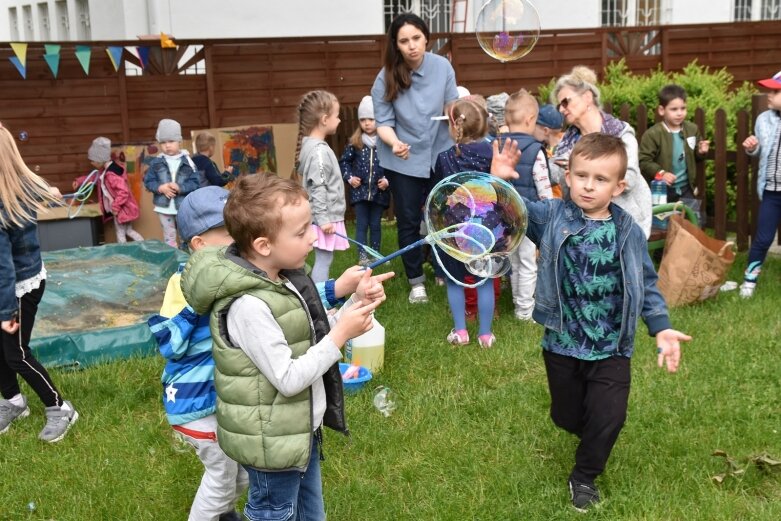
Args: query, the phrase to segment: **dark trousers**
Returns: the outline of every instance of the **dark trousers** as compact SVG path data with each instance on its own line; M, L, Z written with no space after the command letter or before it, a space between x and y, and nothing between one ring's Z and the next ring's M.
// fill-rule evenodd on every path
M20 308L18 320L20 324L19 330L13 335L4 331L0 331L2 339L2 357L0 357L0 391L4 399L9 399L21 392L17 379L17 375L21 376L38 395L46 407L61 406L63 402L59 392L54 385L48 373L32 355L30 351L29 344L37 310L45 288L45 281L42 281L39 288L26 294L19 300Z
M602 473L626 418L630 384L630 359L618 356L596 361L587 361L543 351L551 399L551 418L557 426L579 437L580 441L575 456L575 465L570 476L574 480L591 484Z
M399 248L407 246L421 239L420 228L423 217L423 205L428 194L433 185L434 180L413 177L385 169L385 175L388 179L394 202L394 210L396 218ZM425 279L423 268L423 257L421 248L415 248L402 255L402 259L408 281L412 284L423 283Z
M781 192L764 191L759 208L759 214L756 235L753 237L748 258L748 268L747 272L756 270L760 268L765 259L769 249L773 241L781 219Z
M382 205L369 201L360 201L353 205L356 217L356 240L361 243L369 246L373 249L379 251L381 243L381 221L382 215L385 209Z

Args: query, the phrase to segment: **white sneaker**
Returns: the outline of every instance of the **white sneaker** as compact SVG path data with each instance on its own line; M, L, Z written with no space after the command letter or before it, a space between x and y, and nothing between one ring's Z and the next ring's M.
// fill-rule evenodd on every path
M531 313L527 314L515 309L514 314L515 318L520 321L531 322L533 322L533 318Z
M752 282L744 281L740 287L740 297L746 299L751 298L753 295L756 287L756 283Z
M43 429L39 435L39 439L51 443L57 442L63 439L68 431L80 416L69 401L65 401L62 407L55 406L46 408L45 411L47 422Z
M426 303L429 301L425 287L422 283L413 285L408 297L409 303L413 304Z
M17 406L5 399L0 399L0 434L7 432L12 422L16 420L29 416L30 412L27 403L26 397L22 396L23 402L23 406Z

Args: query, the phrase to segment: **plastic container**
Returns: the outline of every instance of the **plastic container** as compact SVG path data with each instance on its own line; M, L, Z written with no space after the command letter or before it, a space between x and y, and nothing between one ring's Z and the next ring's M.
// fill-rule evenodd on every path
M667 183L663 179L662 173L660 172L656 174L655 179L651 182L652 204L654 206L663 204L667 204Z
M343 380L344 389L346 393L354 393L361 389L366 383L372 379L372 372L365 367L361 366L357 377L347 380ZM344 375L345 371L350 368L351 364L343 363L339 363L340 374Z
M385 329L374 317L372 320L373 327L365 333L348 341L345 348L345 358L348 363L362 366L367 368L373 373L381 372L384 361L385 337Z

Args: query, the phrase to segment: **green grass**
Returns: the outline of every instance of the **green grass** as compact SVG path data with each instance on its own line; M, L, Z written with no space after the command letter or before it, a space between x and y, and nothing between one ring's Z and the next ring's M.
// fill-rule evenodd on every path
M765 452L781 458L781 396L778 305L781 300L781 260L772 257L767 263L755 298L741 302L736 290L699 305L672 311L673 325L695 336L685 348L682 370L673 376L656 367L654 345L642 325L636 345L628 420L599 484L604 498L601 508L584 516L569 508L565 481L573 462L576 439L554 427L548 416L549 399L540 352L541 326L514 321L508 290L504 290L494 329L499 341L493 350L449 347L443 339L452 326L443 288L429 285L431 304L411 308L406 301L408 286L401 276L386 285L389 299L376 314L387 330L385 368L366 389L346 398L351 438L328 431L325 438L324 489L329 520L467 519L514 520L620 519L625 520L781 520L781 478L750 466L744 475L717 486L710 478L726 469L723 459L710 455L718 448L739 459ZM80 410L81 419L64 441L50 447L35 438L43 423L42 405L34 398L30 401L33 414L0 437L0 520L170 520L185 519L202 472L195 454L174 442L161 407L159 378L163 360L153 357L101 366L79 372L53 372L58 385ZM372 389L382 383L397 392L398 409L385 419L372 407ZM331 274L340 273L354 258L353 251L338 254ZM746 256L739 256L730 278L737 281ZM392 229L386 226L384 252L392 251ZM401 262L396 260L391 266L401 274Z

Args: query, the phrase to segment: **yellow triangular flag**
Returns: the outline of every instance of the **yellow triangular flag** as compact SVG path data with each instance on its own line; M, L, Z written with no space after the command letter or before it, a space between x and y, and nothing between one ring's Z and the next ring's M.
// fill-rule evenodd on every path
M26 58L28 43L10 43L11 46L15 54L23 66L26 67Z

